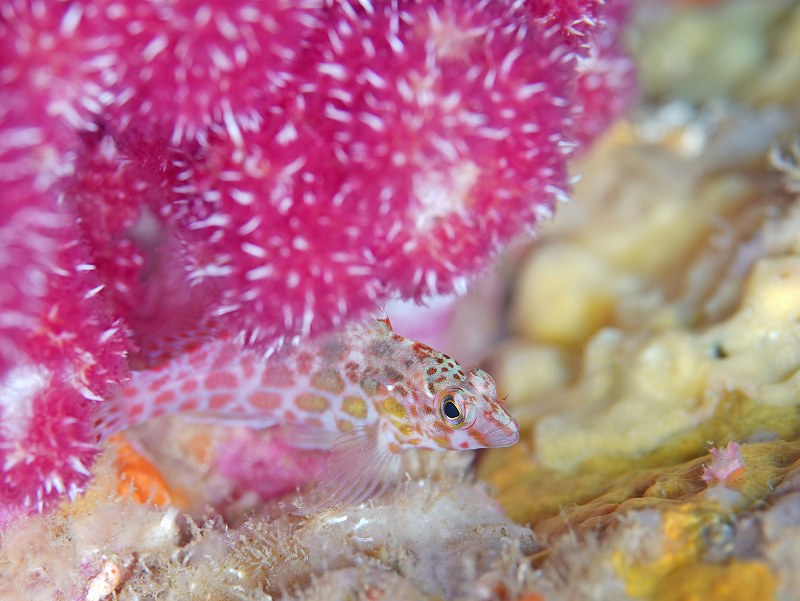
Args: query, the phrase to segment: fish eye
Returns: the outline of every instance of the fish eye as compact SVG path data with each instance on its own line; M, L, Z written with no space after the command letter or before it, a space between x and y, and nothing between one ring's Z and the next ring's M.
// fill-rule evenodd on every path
M446 417L454 420L460 418L460 411L453 401L448 399L444 402L443 407L443 412Z
M456 400L454 395L448 392L443 395L440 402L440 412L443 419L447 425L454 428L458 428L464 423L465 417L465 412L458 402Z

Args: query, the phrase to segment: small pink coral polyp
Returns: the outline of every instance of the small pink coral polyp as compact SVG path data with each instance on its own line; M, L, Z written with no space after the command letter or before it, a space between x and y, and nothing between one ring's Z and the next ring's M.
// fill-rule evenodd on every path
M77 144L77 136L61 123L52 119L39 119L34 116L42 107L26 95L0 86L0 179L2 183L0 194L0 328L0 375L25 353L20 350L28 333L36 321L37 315L47 310L47 277L53 266L53 256L61 245L70 242L70 234L65 229L73 219L59 204L56 184L62 172L70 172L74 155L71 146Z
M144 263L144 250L137 245L130 235L131 229L140 217L145 204L147 183L138 177L131 161L121 156L110 136L104 136L87 143L76 166L77 172L70 182L63 200L74 212L77 217L83 239L89 249L99 279L105 286L104 294L114 313L132 323L132 315L142 301L143 293L141 289L142 270Z
M701 477L710 486L719 483L735 484L744 474L746 467L738 442L731 442L723 448L711 448L709 452L712 458L711 462L705 466Z
M527 0L536 29L553 29L570 49L570 60L575 70L574 77L575 81L574 100L571 107L575 125L572 135L582 144L588 143L604 130L612 120L618 117L631 106L635 98L635 75L633 62L623 47L621 31L629 10L629 0Z

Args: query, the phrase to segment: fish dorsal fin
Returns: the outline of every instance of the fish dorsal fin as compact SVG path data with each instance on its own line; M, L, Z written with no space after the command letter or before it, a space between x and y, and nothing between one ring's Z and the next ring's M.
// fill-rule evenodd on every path
M341 435L332 448L333 454L332 462L321 475L318 483L309 495L309 501L299 498L295 498L296 515L308 515L340 504L353 505L360 503L371 497L381 495L398 482L401 465L400 455L391 451L380 439L378 425L354 427L350 432Z
M391 333L393 332L393 328L389 318L385 311L381 310L378 314L374 316L375 321L377 322L376 327L380 329L384 329Z

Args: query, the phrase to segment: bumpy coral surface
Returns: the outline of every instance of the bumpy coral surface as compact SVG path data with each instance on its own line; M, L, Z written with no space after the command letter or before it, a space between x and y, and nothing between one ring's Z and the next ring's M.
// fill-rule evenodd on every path
M377 5L371 10L342 3L332 8L297 69L287 100L264 115L265 124L253 134L230 126L195 157L176 159L180 169L174 202L168 209L196 247L194 281L212 278L224 281L223 309L260 338L325 330L395 294L418 299L452 290L456 280L483 267L496 246L551 212L556 198L565 193L565 156L569 150L570 105L563 102L574 84L566 45L544 26L536 36L528 32L537 25L517 8L503 3L448 2L408 4L399 12L390 5Z
M115 128L130 126L157 138L166 133L172 144L177 145L186 140L206 141L211 129L223 127L236 136L239 131L257 129L268 117L264 112L279 102L293 78L293 65L303 53L306 37L320 28L324 10L321 0L282 0L264 3L241 0L233 2L219 0L163 2L157 0L129 1L103 0L97 3L105 18L99 31L89 40L113 56L113 73L111 119Z
M10 513L44 507L61 493L81 490L101 432L94 432L95 413L132 369L150 368L224 331L264 348L341 326L397 296L418 300L458 288L513 237L529 231L567 190L566 159L575 146L577 113L593 114L589 138L622 109L607 87L630 87L622 61L617 79L587 57L606 54L623 15L604 5L546 5L541 12L519 2L438 1L370 2L306 0L299 2L108 0L12 0L0 6L0 269L0 373L3 377L0 422L0 499ZM572 38L572 20L596 23L578 44ZM598 77L586 86L593 63Z

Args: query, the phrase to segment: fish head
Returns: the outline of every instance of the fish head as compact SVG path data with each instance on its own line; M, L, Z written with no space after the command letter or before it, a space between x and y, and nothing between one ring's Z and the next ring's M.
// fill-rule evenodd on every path
M418 417L414 429L418 439L414 444L419 448L444 449L473 449L511 446L519 440L519 430L517 422L506 410L498 398L495 383L489 374L475 366L464 370L453 361L453 367L449 369L450 374L438 371L436 379L428 378L424 386L425 394L417 396L417 401L422 406L415 412Z

